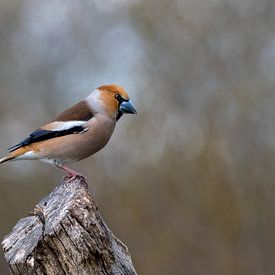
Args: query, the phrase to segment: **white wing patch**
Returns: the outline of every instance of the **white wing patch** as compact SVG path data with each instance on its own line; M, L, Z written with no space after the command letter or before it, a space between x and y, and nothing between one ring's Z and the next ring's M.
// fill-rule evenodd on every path
M68 121L64 122L62 121L55 121L57 122L52 122L45 125L45 126L41 128L45 130L57 131L61 131L70 129L77 126L83 126L87 124L87 121Z

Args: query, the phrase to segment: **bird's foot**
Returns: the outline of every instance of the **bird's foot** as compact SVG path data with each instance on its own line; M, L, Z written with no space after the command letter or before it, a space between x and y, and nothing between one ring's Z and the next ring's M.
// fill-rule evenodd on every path
M68 182L71 182L78 178L83 178L86 182L87 180L87 178L82 174L81 174L74 170L64 165L60 165L62 166L56 166L59 168L66 172L67 172L67 177L66 175L63 179Z
M81 178L79 179L83 178L85 182L86 181L87 183L87 177L84 175L80 173L69 173L68 175L64 177L64 180L68 182L72 182L78 178Z

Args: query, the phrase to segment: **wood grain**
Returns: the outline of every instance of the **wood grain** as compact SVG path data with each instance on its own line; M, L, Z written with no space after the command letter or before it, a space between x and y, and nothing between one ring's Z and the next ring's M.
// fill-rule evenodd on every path
M46 197L35 207L33 215L19 220L9 235L4 238L2 245L4 249L5 257L9 265L12 274L81 274L136 274L130 255L126 246L112 234L104 222L91 195L88 190L86 182L84 178L78 178L73 181L65 181Z

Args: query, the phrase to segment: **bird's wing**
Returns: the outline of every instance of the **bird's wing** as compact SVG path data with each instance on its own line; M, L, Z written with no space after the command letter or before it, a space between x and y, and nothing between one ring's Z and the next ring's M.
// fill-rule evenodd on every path
M88 104L85 100L83 100L67 109L58 115L55 121L71 121L76 120L87 121L93 117L94 116L90 106Z
M9 148L8 149L9 152L12 152L19 148L33 143L50 139L67 135L73 134L77 134L85 132L87 129L86 127L87 121L57 121L49 123L38 129L33 132L21 142Z
M93 113L90 107L87 102L83 100L67 109L58 115L55 120L49 123L38 129L33 132L21 142L7 149L10 152L14 151L19 148L36 142L58 137L66 135L80 133L86 131L85 125L87 121L93 117Z

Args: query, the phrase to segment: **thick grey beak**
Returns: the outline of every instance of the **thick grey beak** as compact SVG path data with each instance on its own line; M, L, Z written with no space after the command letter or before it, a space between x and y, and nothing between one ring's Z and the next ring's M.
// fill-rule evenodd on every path
M130 100L128 101L124 101L120 104L119 111L123 112L121 113L133 114L137 114L137 112L135 108L131 102Z

